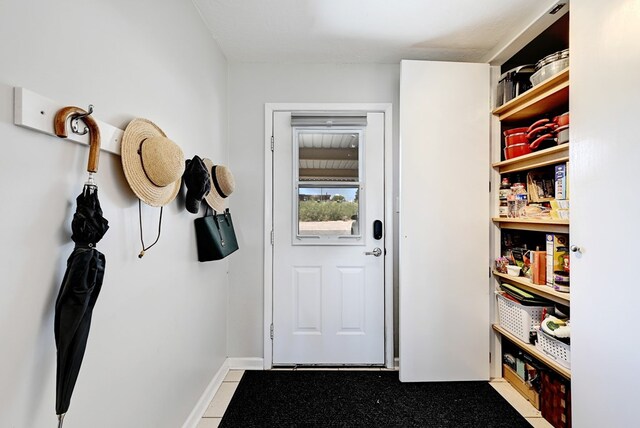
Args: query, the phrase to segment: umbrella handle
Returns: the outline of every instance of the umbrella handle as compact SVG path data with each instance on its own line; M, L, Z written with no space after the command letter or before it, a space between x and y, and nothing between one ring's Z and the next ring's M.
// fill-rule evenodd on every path
M66 123L69 118L76 119L80 118L84 121L88 128L90 149L87 167L87 172L96 173L98 169L100 145L100 130L95 120L90 116L92 109L88 112L78 107L72 106L68 106L57 111L54 120L54 131L57 136L61 138L67 138ZM83 133L78 134L83 136Z

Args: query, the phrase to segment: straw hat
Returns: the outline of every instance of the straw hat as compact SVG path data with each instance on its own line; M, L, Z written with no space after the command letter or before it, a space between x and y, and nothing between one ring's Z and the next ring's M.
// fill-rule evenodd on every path
M172 201L176 196L181 186L181 179L185 166L185 162L183 153L179 146L167 138L165 134L157 125L146 119L137 118L131 121L126 128L122 139L121 150L121 158L125 176L132 190L138 198L147 204L156 207L161 207Z
M211 191L205 197L207 204L213 209L217 211L224 211L225 207L225 199L232 194L235 188L235 180L230 170L224 165L214 165L211 160L205 158L203 161L207 169L210 173L211 179Z

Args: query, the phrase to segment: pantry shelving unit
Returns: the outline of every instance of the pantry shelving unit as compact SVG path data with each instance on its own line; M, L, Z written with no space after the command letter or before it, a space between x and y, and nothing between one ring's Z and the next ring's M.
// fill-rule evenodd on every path
M509 332L497 324L493 324L492 328L506 338L520 349L534 357L565 378L571 380L571 370L561 365L552 359L545 353L529 343L525 343Z
M560 292L546 285L541 285L533 284L528 278L520 276L516 277L501 273L494 270L492 273L500 282L505 282L510 283L528 291L536 294L558 303L569 306L570 302L570 293Z
M491 220L501 228L506 229L526 230L556 233L569 233L569 220L559 219L561 220L547 219L519 218L513 218L495 217Z
M527 119L541 115L567 103L569 91L569 67L564 70L494 110L493 113L502 122L512 122Z
M492 164L493 168L497 169L502 174L517 172L569 161L569 148L568 144L559 145L559 146L549 148L511 159L498 162Z
M570 143L555 146L507 160L503 158L503 142L500 136L505 129L527 126L543 117L552 117L565 110L569 106L570 69L567 68L492 111L494 122L492 129L492 181L491 186L497 213L498 191L502 177L511 174L524 174L537 169L567 163L569 159ZM529 231L539 233L570 234L570 221L564 219L538 218L505 218L494 215L492 219L492 246L495 258L500 256L503 230ZM554 358L532 344L523 341L495 321L492 327L495 342L493 350L497 357L493 362L495 376L500 375L502 368L502 344L509 343L537 360L549 369L566 379L571 380L571 370L558 363ZM522 276L516 277L501 273L492 268L491 275L492 289L503 283L511 284L563 306L570 306L570 293L560 292L549 286L533 284L529 278ZM493 307L494 319L498 320L497 307ZM520 53L527 51L525 47Z
M569 68L564 71L510 101L492 112L501 122L520 120L534 120L549 111L568 104L569 90ZM499 175L515 172L526 171L544 166L559 164L569 160L569 144L564 144L515 158L496 162L491 165ZM493 217L492 222L500 229L507 229L569 234L570 220L543 218L515 218ZM512 277L493 270L492 275L497 282L508 282L553 301L568 306L570 302L570 294L559 292L547 286L532 284L527 277ZM525 346L527 351L533 349L540 354L537 348L522 342L514 336L505 334L506 330L495 324L493 329L519 346ZM542 361L557 364L547 357Z

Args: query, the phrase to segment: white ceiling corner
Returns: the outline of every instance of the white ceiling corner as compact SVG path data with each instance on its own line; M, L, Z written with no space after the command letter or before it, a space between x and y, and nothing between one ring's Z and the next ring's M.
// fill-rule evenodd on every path
M422 59L471 62L480 60L501 43L512 38L534 19L546 11L554 4L554 0L373 0L193 0L214 37L229 61L240 62L333 63L397 63L402 59Z

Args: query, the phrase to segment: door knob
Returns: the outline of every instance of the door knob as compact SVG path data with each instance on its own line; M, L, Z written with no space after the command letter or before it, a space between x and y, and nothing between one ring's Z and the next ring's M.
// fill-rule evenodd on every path
M376 257L378 257L382 254L382 250L380 248L376 247L377 248L374 248L372 252L365 252L365 255L372 255Z
M575 245L571 245L570 247L570 251L575 253L577 252L581 252L581 248L580 247Z

